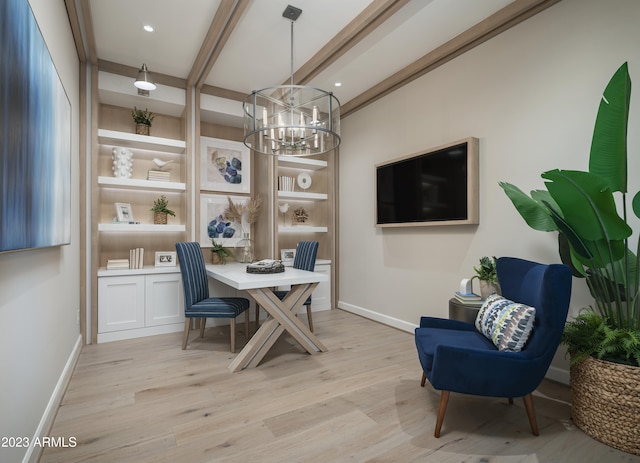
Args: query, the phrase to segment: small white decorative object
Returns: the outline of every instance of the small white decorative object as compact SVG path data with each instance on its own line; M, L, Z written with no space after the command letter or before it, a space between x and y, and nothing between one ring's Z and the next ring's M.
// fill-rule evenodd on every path
M298 186L304 190L308 189L311 186L312 182L311 178L309 174L305 172L303 172L299 174L297 178L297 182Z
M470 294L473 292L472 289L472 283L470 279L461 279L459 291L462 294Z
M161 170L168 164L173 162L173 160L165 161L163 161L157 158L154 158L153 161L155 163L159 170Z
M117 147L112 148L112 156L113 164L112 169L115 177L124 178L132 178L133 162L133 154L129 149L125 148Z

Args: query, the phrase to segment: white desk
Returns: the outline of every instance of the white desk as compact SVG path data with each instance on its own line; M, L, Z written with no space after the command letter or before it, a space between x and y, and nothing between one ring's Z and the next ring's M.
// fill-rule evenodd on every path
M232 362L228 368L233 372L249 367L256 367L269 350L285 330L293 336L308 353L313 354L327 350L314 334L296 316L297 312L311 294L319 282L328 281L329 275L290 268L286 268L285 272L273 274L251 274L246 272L246 264L233 263L222 265L206 265L208 276L239 290L247 291L252 298L270 314L268 318ZM273 288L285 285L291 285L291 289L282 302L273 292Z

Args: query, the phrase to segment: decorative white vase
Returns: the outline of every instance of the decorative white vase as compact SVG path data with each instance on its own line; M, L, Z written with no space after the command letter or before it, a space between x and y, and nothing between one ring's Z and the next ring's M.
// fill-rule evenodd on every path
M129 149L118 147L114 147L112 150L112 158L113 164L112 169L115 177L124 178L132 178L133 162L133 154Z

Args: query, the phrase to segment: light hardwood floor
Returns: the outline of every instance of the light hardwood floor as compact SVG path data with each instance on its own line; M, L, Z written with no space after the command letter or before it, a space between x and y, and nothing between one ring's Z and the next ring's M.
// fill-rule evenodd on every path
M84 347L49 436L77 439L76 448L43 450L41 463L60 462L189 462L279 462L469 462L529 463L544 462L639 462L640 458L610 448L585 435L571 424L568 388L546 380L534 394L540 437L532 436L521 399L509 406L506 400L452 394L439 440L432 436L440 393L429 386L420 388L421 372L411 335L340 310L314 313L314 331L330 351L309 356L287 335L283 335L258 368L231 374L227 367L234 355L228 352L228 327L209 327L204 339L196 339L197 331L192 331L189 350L181 351L181 333ZM243 325L238 325L237 343L243 346Z

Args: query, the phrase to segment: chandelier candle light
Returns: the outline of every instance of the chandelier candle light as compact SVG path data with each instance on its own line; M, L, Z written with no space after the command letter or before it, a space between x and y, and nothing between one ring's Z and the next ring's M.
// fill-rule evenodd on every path
M330 92L308 86L294 85L293 46L293 33L294 23L303 11L290 5L283 11L283 16L291 21L291 71L290 84L270 87L255 91L245 99L243 104L244 116L244 144L257 152L264 154L291 156L305 156L321 154L337 148L340 143L340 105L338 99Z

